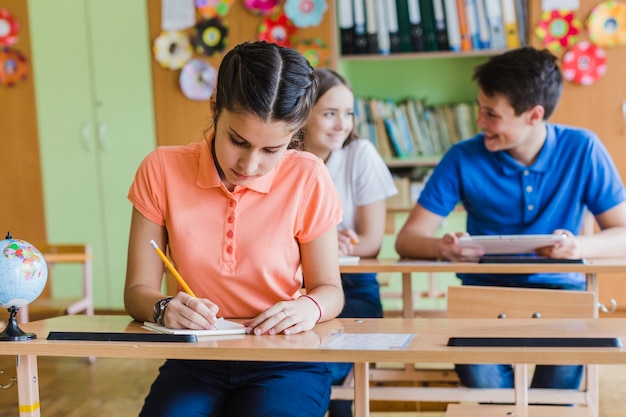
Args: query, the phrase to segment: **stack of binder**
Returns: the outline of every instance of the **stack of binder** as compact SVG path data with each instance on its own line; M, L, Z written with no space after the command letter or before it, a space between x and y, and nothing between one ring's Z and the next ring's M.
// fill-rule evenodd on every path
M515 48L526 44L527 29L527 0L338 0L337 5L342 55L363 54L382 54L409 53L425 51L461 51Z

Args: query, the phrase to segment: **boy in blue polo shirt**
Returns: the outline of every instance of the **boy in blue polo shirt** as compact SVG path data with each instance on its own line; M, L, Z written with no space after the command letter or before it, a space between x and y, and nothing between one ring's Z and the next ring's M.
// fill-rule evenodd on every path
M483 133L454 145L438 164L396 240L396 250L403 257L438 258L456 261L477 260L482 254L477 248L460 248L458 238L465 235L528 234L566 234L567 238L550 247L542 248L539 255L556 258L626 257L626 195L623 184L610 156L599 138L589 130L548 123L562 93L563 81L556 57L546 50L524 47L492 57L485 63L475 68L473 78L479 85L477 100L479 110L477 122ZM580 274L493 275L458 274L464 285L489 285L579 290L585 290L585 278ZM513 372L509 365L457 365L457 372L464 386L488 388L513 388ZM531 386L537 388L578 388L582 375L582 366L537 366ZM467 212L467 232L448 233L441 238L433 237L443 220L460 201ZM601 231L593 235L580 236L585 210L592 212Z

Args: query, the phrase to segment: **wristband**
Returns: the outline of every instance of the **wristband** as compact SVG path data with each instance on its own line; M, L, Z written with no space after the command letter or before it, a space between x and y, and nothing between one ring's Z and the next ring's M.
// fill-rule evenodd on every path
M319 316L315 323L317 323L321 320L322 316L322 310L320 306L316 300L310 296L305 294L304 294L300 296L303 297L304 297L310 300L315 304L319 311Z

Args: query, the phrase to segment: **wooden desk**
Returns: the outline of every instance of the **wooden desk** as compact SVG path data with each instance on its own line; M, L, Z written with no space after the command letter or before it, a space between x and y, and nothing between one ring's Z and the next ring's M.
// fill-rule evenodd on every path
M578 272L586 275L587 279L588 291L596 292L596 304L598 304L597 283L597 273L626 273L626 259L613 259L591 260L583 264L545 264L541 263L531 264L482 264L474 262L456 262L396 259L361 259L357 265L341 265L339 270L343 273L402 273L403 318L412 318L414 313L411 276L412 273L436 273L441 272L464 273L516 274L521 273L538 273Z
M554 319L505 321L496 319L368 319L361 320L337 319L316 325L314 330L296 335L258 336L249 335L223 338L205 339L197 343L149 343L127 342L50 341L45 339L49 331L139 332L145 332L138 323L125 316L65 316L23 324L23 330L37 333L38 339L22 342L0 342L0 355L17 355L18 396L21 417L40 416L37 362L37 356L84 357L95 356L125 358L165 358L231 360L292 361L355 362L355 417L369 416L369 363L396 361L406 362L505 363L526 364L626 364L626 350L621 348L514 348L447 347L448 337L477 336L520 337L619 337L626 342L626 319L597 320L593 319ZM412 333L416 334L405 350L369 350L365 349L335 350L323 348L322 344L329 340L331 332L342 329L344 333ZM518 416L523 416L527 411L527 387L517 387Z

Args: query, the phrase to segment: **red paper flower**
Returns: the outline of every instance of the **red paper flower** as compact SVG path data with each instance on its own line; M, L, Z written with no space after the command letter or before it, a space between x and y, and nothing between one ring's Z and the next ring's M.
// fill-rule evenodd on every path
M280 13L279 15L268 18L263 21L259 27L258 40L270 42L285 47L291 47L292 43L292 38L297 29L284 13Z
M581 31L582 26L579 20L575 16L573 11L567 10L550 10L542 13L541 20L535 30L535 34L549 50L557 51L575 44Z

